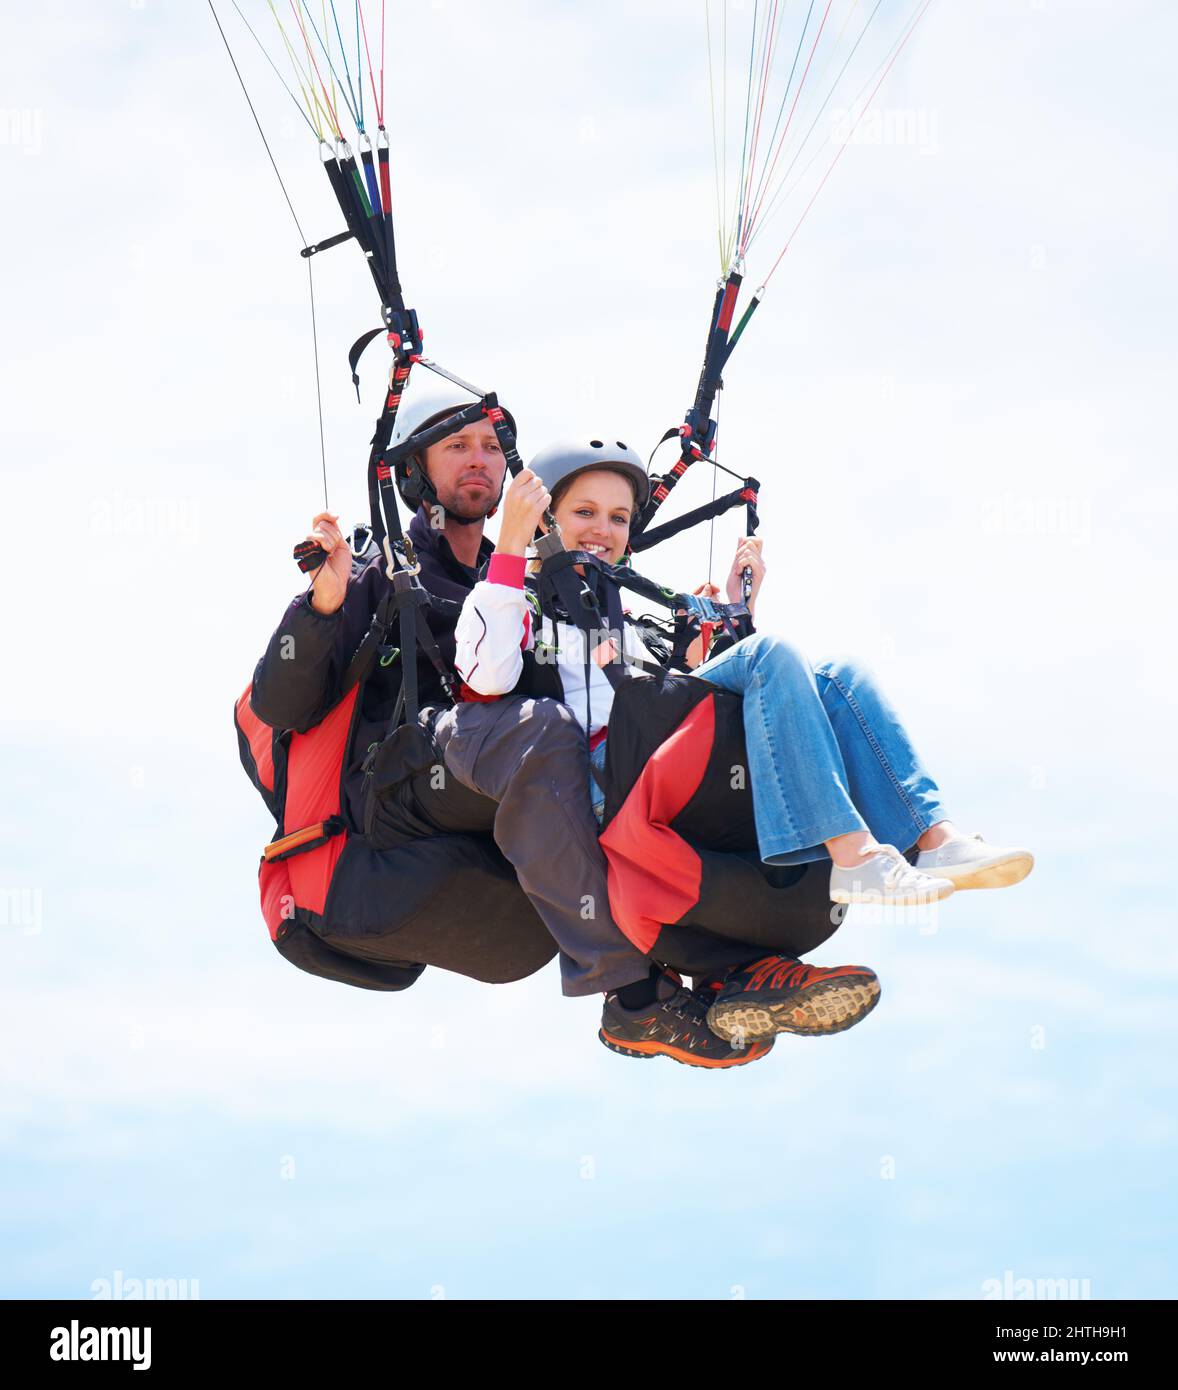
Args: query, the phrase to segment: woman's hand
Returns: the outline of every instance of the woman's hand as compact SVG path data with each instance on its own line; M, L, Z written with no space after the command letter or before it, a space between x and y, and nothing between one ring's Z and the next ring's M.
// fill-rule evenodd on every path
M329 615L342 607L352 569L352 557L350 549L338 525L338 515L322 511L313 518L313 528L306 538L309 543L317 544L327 552L327 558L315 572L311 592L311 605L316 612Z
M551 498L543 483L531 470L524 468L513 479L504 496L502 507L503 517L495 553L523 556L532 540L542 516L551 503Z
M703 632L689 644L685 654L685 661L688 668L694 670L708 657L704 647ZM694 589L693 594L714 600L718 598L720 592L717 586L708 581Z
M747 605L751 614L765 574L765 565L762 555L763 540L757 537L742 537L737 540L736 555L726 583L726 591L729 602L738 603L743 601L743 572L747 567L751 572L751 590Z

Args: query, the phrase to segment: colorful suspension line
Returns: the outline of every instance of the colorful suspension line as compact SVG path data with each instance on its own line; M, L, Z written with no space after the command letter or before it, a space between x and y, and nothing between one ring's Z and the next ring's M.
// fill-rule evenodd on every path
M303 256L309 255L307 241L247 88L212 1L208 0L210 10L277 179L303 247ZM316 387L316 396L325 508L329 507L321 383L317 336L317 321L312 268L308 259L308 279Z
M321 160L347 230L312 244L299 231L304 259L351 238L359 244L380 297L383 325L361 336L348 357L357 389L359 356L383 332L395 358L388 387L371 442L368 470L371 533L385 554L391 602L402 624L402 645L429 648L428 624L417 621L417 608L429 600L415 579L417 567L411 543L400 526L396 472L408 458L473 423L490 420L513 476L523 467L510 426L493 393L485 393L425 357L417 314L406 306L397 267L392 208L389 139L384 123L384 52L385 8L382 0L379 90L363 7L356 3L357 78L362 42L377 124L375 147L364 126L363 109L347 57L334 0L331 18L345 76L341 82L331 50L332 31L324 2L322 31L304 0L288 0L302 46L300 52L269 1L306 107L306 121L319 142ZM743 270L733 265L717 289L697 394L683 426L667 434L681 440L680 460L664 479L657 480L650 504L636 525L632 549L635 553L736 507L744 506L750 535L757 526L758 481L746 477L738 489L662 526L650 529L650 519L690 464L713 453L716 431L712 413L725 365L762 297L760 289L733 327ZM582 552L566 552L553 518L548 515L549 532L539 543L545 575L573 575L575 565L595 571L606 585L608 614L618 608L617 588L627 587L673 609L685 623L722 627L736 635L747 627L747 608L682 594L635 573L629 565L610 567ZM444 377L476 397L469 406L391 449L390 443L402 395L416 363ZM295 550L301 568L310 573L326 558L319 547L305 543ZM341 104L357 126L358 157L344 135L339 117ZM312 44L313 34L331 81L330 89ZM572 599L571 580L559 579L557 588ZM409 680L406 667L409 706L415 703L414 681ZM381 611L386 622L393 610L385 604ZM299 104L288 84L281 82L288 95ZM313 320L317 373L317 334Z
M893 46L865 103L861 106L844 139L806 205L765 277L766 285L777 269L837 164L849 145L862 117L870 107L883 83L921 20L932 4L934 0L923 0L910 24Z
M718 231L723 273L747 257L768 222L799 188L807 171L821 154L821 145L793 183L790 178L820 127L820 123L863 46L867 34L879 24L885 0L874 0L860 24L852 24L864 0L852 0L841 13L835 0L810 0L799 18L796 40L787 44L783 36L787 7L781 0L754 0L747 56L743 128L740 133L739 166L734 207L727 206L727 83L726 60L719 113L716 104L715 48L711 40L712 17L708 0L708 45L714 163L717 181ZM900 26L901 33L863 91L885 76L933 0L914 0L913 15ZM784 53L790 55L782 86L777 74ZM810 197L810 202L824 187L830 168ZM727 51L727 9L725 5L724 44Z
M866 105L859 108L847 139L834 155L779 254L733 327L748 250L789 191L788 179L882 7L883 0L876 0L827 88L826 81L861 0L854 0L823 51L835 0L810 0L794 45L784 45L780 34L786 6L778 0L754 0L749 42L735 209L727 207L727 5L724 14L723 41L724 80L721 85L720 136L717 132L716 88L710 4L705 5L716 197L722 273L713 304L703 364L694 400L681 425L665 432L659 443L680 437L680 456L669 472L652 478L652 494L635 529L640 536L693 462L715 460L717 425L713 413L724 369L764 295L765 288L829 178L865 109L871 102L933 0L917 0L916 11L856 99L870 87ZM792 56L770 131L765 117L779 54L792 48ZM755 488L750 486L745 534L754 535L757 522ZM799 141L797 134L818 97L814 84L826 91ZM751 590L751 573L745 569L742 582L746 600ZM792 158L781 165L793 138ZM804 94L809 102L799 122Z

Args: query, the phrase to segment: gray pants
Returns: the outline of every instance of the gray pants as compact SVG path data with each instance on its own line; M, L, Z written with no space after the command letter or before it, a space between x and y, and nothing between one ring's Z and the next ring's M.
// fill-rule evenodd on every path
M646 977L651 963L623 934L610 917L606 861L598 843L598 827L590 807L588 788L589 769L583 731L566 705L554 700L508 697L494 701L463 703L452 709L422 712L443 755L447 772L465 786L496 803L492 832L499 849L515 868L519 882L560 949L563 994L581 996L615 989ZM417 799L428 804L429 791L421 790Z

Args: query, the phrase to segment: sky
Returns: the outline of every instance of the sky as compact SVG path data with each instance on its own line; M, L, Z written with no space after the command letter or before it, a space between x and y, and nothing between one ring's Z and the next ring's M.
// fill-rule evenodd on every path
M622 1059L597 1043L598 1000L563 1000L555 968L501 988L430 970L403 995L352 990L297 973L272 949L256 903L256 863L273 824L240 770L229 710L300 580L288 556L323 499L306 269L296 229L205 5L54 0L10 15L0 59L0 185L7 253L0 265L8 351L0 382L0 458L11 584L3 612L0 840L0 1295L86 1297L114 1278L183 1280L202 1297L979 1299L993 1280L1068 1280L1093 1298L1175 1297L1176 1277L1173 858L1174 580L1175 178L1167 92L1178 15L1134 0L936 0L796 238L726 376L721 459L760 478L768 575L760 621L820 659L842 650L872 663L964 828L1035 850L1035 874L1011 891L958 894L933 921L856 909L814 962L871 964L882 980L881 1006L857 1029L825 1040L782 1037L766 1061L724 1073ZM654 0L585 5L438 0L390 7L388 46L400 263L432 356L500 394L519 420L523 455L584 427L653 444L681 416L694 387L717 264L703 8ZM314 264L329 499L347 522L363 517L366 444L381 392L375 346L357 407L344 357L378 309L358 253L344 245ZM339 230L313 142L228 5L222 16L307 238ZM647 557L644 571L685 588L706 577L708 533L695 531ZM714 571L734 544L740 516L716 524ZM711 494L702 467L675 494L683 508Z

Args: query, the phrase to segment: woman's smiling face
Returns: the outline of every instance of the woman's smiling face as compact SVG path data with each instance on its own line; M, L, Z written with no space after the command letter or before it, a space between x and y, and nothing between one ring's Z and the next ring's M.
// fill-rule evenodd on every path
M626 475L603 468L589 470L576 474L555 505L554 516L560 527L566 549L587 551L599 555L608 563L616 563L623 555L629 539L635 504L634 489Z

